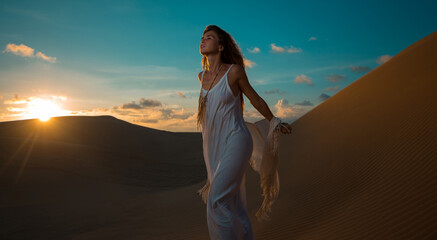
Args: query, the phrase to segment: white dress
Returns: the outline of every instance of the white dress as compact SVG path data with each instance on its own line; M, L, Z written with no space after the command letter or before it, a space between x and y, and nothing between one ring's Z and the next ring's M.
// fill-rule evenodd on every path
M245 187L245 172L248 167L253 148L252 137L245 123L242 112L240 96L241 92L234 96L228 82L227 74L234 64L232 64L224 75L208 93L205 109L205 116L202 125L203 148L205 164L208 172L208 179L210 184L207 202L207 220L209 233L211 239L255 239L253 234L251 225L247 211ZM208 91L202 88L203 97Z
M203 151L205 163L208 175L207 182L203 188L198 191L207 205L207 220L210 239L224 239L228 240L235 239L255 239L248 215L247 208L245 182L245 171L250 164L254 170L260 174L264 200L256 215L259 221L269 219L267 215L271 210L272 205L279 193L279 178L277 170L279 158L278 153L280 136L279 127L281 120L274 116L270 121L264 119L254 123L244 122L241 106L241 91L234 97L228 82L227 74L234 64L232 64L224 75L208 93L205 109L205 115L202 125ZM204 97L208 91L202 88L201 92Z

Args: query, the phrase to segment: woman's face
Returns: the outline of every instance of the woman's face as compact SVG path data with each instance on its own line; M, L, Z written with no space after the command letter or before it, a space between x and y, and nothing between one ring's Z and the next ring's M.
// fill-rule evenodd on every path
M204 33L201 39L200 44L200 53L203 55L210 53L218 52L220 48L221 45L218 42L218 36L214 31L210 30L210 31Z

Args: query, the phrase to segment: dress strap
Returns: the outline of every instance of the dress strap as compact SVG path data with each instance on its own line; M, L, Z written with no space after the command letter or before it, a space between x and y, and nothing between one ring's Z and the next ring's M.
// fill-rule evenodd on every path
M203 78L205 71L202 71L201 83L202 82L203 84Z

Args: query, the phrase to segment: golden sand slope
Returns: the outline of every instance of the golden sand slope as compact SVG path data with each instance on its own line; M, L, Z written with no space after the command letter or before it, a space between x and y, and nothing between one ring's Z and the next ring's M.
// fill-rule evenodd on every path
M437 31L410 46L385 63L364 76L318 106L293 123L293 134L284 138L280 150L281 158L279 174L281 181L281 193L272 215L272 221L268 223L255 224L256 234L259 239L437 239L437 53Z

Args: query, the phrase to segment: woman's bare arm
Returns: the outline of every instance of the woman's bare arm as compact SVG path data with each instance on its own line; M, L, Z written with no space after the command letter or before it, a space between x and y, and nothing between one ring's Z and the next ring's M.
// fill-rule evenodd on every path
M248 80L247 76L244 70L241 66L237 65L236 64L235 75L237 79L238 85L242 92L246 95L250 102L264 117L270 121L272 119L273 115L271 111L266 103L257 93L250 84Z
M238 84L238 85L241 90L248 98L250 102L264 117L270 121L274 116L266 103L257 93L250 84L248 80L247 76L244 70L241 66L237 65L236 64L236 69L234 71ZM292 128L291 127L288 123L283 123L286 129L281 128L281 132L286 133L290 133Z

